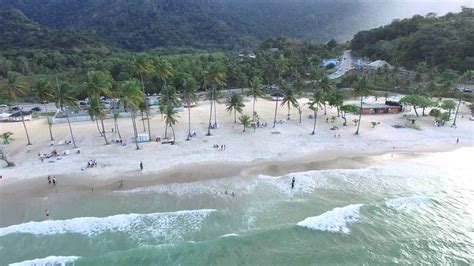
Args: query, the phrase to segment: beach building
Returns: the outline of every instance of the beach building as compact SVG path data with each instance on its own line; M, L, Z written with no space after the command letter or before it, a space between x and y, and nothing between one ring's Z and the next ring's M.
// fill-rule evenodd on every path
M360 112L363 114L384 114L388 113L390 114L399 113L402 111L402 107L400 103L399 102L391 101L387 101L384 103L363 103L362 108L360 108Z

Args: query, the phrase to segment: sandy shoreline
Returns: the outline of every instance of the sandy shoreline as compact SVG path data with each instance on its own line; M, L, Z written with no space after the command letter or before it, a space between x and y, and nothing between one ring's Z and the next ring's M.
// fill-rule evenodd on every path
M0 183L0 194L4 197L27 190L29 195L33 196L41 191L48 175L56 176L62 190L79 190L87 191L94 187L96 191L114 189L120 179L126 180L127 185L134 187L156 184L191 182L205 178L210 179L241 175L252 175L259 174L276 175L293 171L303 171L307 169L326 169L350 167L356 167L358 162L347 158L382 154L396 152L406 152L413 153L446 151L465 146L470 147L474 145L474 122L467 120L469 111L466 105L461 106L460 115L466 115L464 119L458 118L458 128L445 127L439 128L433 126L431 117L421 117L420 124L423 130L406 129L395 129L391 125L406 123L402 114L372 115L363 115L360 135L354 136L355 127L350 121L358 116L351 114L347 116L349 126L343 127L341 118L336 118L336 122L331 122L331 117L337 115L335 109L328 109L328 114L324 115L320 112L316 128L316 135L310 135L313 121L307 117L313 112L303 107L302 123L300 123L297 111L292 109L292 119L272 129L271 124L275 102L262 99L258 100L256 109L262 121L268 123L270 127L252 130L242 133L241 125L233 123L233 115L225 112L223 103L218 105L218 121L220 128L213 131L210 137L205 136L209 117L209 103L205 101L198 106L192 109L192 129L199 135L191 141L185 141L187 130L187 112L179 113L181 122L176 125L177 145L164 145L154 142L140 144L141 149L137 151L134 144L131 123L128 118L119 118L119 126L127 146L112 144L106 146L96 130L94 122L79 122L72 125L81 153L77 154L70 146L60 145L50 146L48 128L43 118L26 123L31 133L33 146L25 146L24 131L21 123L0 123L0 131L13 131L15 140L9 145L2 146L8 157L18 165L12 168L0 168L0 175L4 176ZM53 148L61 152L70 150L70 155L60 156L61 160L40 161L37 154L50 152ZM67 124L58 124L53 126L53 133L56 137L55 144L60 141L69 139ZM159 115L151 118L152 134L163 137L164 125ZM98 167L81 171L92 158L98 160ZM277 120L286 120L286 108L279 107ZM251 112L251 100L247 98L244 114ZM213 144L226 145L226 151L213 148ZM105 120L106 128L112 128L113 121ZM373 129L370 121L377 121L382 123ZM299 99L301 105L307 104L307 99ZM139 162L144 164L144 171L139 170ZM340 130L333 131L329 129L334 126L338 126ZM108 133L108 138L116 138L116 134ZM461 139L460 143L456 144L457 137ZM335 133L342 137L335 138Z

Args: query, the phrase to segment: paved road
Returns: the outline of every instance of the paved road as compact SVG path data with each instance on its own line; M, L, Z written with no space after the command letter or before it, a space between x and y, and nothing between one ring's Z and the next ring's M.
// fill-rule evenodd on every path
M335 79L340 77L353 68L352 64L352 60L351 53L350 55L351 50L345 50L342 56L341 64L338 70L334 73L328 76L329 79Z

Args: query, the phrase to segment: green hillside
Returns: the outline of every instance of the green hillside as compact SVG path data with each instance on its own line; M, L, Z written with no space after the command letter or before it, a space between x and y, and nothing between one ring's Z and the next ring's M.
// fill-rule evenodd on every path
M373 59L383 59L395 65L413 68L420 62L425 62L429 65L444 69L452 69L462 71L474 69L474 9L470 8L463 8L462 12L456 14L450 13L444 16L438 17L433 14L425 16L414 16L413 18L395 21L388 25L367 31L362 31L356 34L351 42L351 48L356 52Z

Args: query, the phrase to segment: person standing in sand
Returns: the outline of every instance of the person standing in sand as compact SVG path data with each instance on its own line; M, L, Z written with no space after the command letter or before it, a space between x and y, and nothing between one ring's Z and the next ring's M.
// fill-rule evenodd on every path
M293 177L292 180L291 185L291 189L294 189L295 183L295 177Z
M45 213L45 215L48 220L50 219L50 215L48 210L46 208Z
M52 179L53 187L56 187L56 177L53 177Z
M144 163L140 162L140 169L143 170L143 164Z

